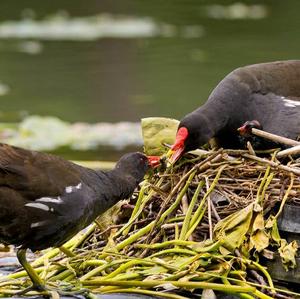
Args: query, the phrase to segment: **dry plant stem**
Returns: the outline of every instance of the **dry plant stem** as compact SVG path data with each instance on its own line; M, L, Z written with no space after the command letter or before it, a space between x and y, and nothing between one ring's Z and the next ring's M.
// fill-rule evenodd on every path
M250 142L248 140L247 145L247 147L250 154L256 156L255 152Z
M257 273L257 271L252 269L251 271L250 269L250 273L253 275L260 285L266 286L267 284L263 277Z
M275 293L275 290L273 282L271 277L267 270L262 266L258 263L254 261L249 261L250 263L250 267L252 263L258 270L259 270L264 274L267 279L268 283L270 287L271 292L274 293Z
M276 156L279 158L284 157L290 155L296 155L300 153L300 145L297 145L291 148L286 149L278 152Z
M215 207L213 202L211 200L210 202L212 211L214 215L218 222L219 221L221 220L221 218L218 213Z
M194 245L198 245L198 242L189 241L179 240L169 240L171 241L166 241L161 243L147 244L137 244L136 247L138 248L142 248L157 249L155 250L170 246L186 246L186 247ZM207 247L206 247L207 249L209 248Z
M276 169L279 169L287 172L291 172L299 176L300 174L300 169L298 168L286 166L281 164L277 162L274 162L264 158L262 158L247 154L243 154L243 157L254 160L261 163L270 165L272 167Z
M244 150L236 149L238 150L230 149L224 149L224 152L228 154L228 155L235 156L240 156L246 153L249 153L249 150ZM256 150L255 153L258 154L270 154L274 152L274 151L281 150L278 148L279 149L275 148L274 149L262 150Z
M254 128L252 128L252 133L257 136L265 138L274 142L275 142L291 146L300 145L300 142L284 137L274 134L266 132L265 131Z

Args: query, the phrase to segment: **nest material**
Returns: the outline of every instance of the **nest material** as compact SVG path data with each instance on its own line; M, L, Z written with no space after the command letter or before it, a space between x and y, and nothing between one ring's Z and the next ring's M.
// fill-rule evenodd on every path
M284 164L280 164L271 153L261 159L242 151L225 151L221 149L199 156L186 156L174 168L170 167L155 173L148 178L135 193L130 200L106 217L102 217L84 234L65 245L76 255L68 258L63 255L57 255L49 260L51 252L35 262L36 266L46 263L39 271L48 284L64 290L79 291L85 288L97 293L122 292L132 292L159 295L168 298L199 298L203 289L235 293L248 298L294 298L295 294L275 288L271 277L262 263L264 257L273 258L273 252L279 252L286 266L295 266L295 254L298 246L294 243L288 243L279 236L276 223L285 202L300 205L300 177L294 174L299 171L297 161L289 160ZM10 280L0 284L0 293L12 294L21 286ZM114 218L118 218L114 224L106 222ZM9 277L16 278L23 276L17 273Z

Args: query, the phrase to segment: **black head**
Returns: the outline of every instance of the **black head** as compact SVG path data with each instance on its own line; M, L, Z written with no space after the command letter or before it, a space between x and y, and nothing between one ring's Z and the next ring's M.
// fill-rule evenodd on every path
M254 128L258 129L262 129L262 127L259 121L255 120L251 120L253 121L246 121L242 126L237 129L240 135L244 137L248 137L252 135L252 129Z
M179 131L181 127L182 128L186 128L188 133L188 135L185 141L185 148L184 152L186 152L197 149L207 143L212 136L212 133L207 120L206 118L198 114L196 119L192 113L189 118L189 115L187 116L180 122L179 127Z
M145 155L139 152L133 152L135 153L130 153L123 155L117 163L115 167L116 170L120 171L124 175L133 177L136 181L140 182L143 178L149 169L155 166L157 166L158 160L159 162L159 157L154 157L152 156L148 157Z
M184 153L198 148L208 142L212 135L210 128L209 128L205 119L201 120L199 116L196 122L194 118L188 116L180 122L176 136L176 139L172 149L174 153L171 160L175 161Z

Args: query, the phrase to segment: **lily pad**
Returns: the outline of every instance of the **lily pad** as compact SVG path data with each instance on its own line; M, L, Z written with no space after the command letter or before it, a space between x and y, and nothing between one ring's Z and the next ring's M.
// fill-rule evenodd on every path
M168 149L163 144L173 144L175 140L177 130L179 123L179 121L175 119L159 117L150 117L148 118L144 118L141 120L143 140L144 140L144 150L147 155L161 155L165 153Z

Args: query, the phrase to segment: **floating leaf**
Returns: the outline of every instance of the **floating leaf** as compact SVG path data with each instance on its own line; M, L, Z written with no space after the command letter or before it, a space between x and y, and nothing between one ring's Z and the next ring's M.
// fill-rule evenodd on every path
M151 117L149 118L143 118L141 121L142 129L142 133L144 141L144 150L146 154L151 155L160 155L164 154L167 150L163 143L169 144L173 144L175 140L177 129L180 121L174 119L157 117Z

